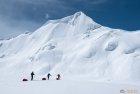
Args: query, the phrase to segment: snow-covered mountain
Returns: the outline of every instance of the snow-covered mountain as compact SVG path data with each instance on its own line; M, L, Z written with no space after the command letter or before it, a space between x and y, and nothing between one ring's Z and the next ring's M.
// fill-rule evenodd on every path
M24 77L30 77L30 72L33 71L36 73L36 78L43 77L49 72L54 75L58 73L62 74L62 79L83 80L97 80L120 81L140 81L140 31L130 32L124 30L108 28L96 23L92 19L81 12L78 12L73 15L61 19L55 20L51 20L46 23L41 27L34 32L30 33L23 34L11 39L7 40L0 40L0 70L1 76L0 80L7 79L4 77L8 77L20 80Z

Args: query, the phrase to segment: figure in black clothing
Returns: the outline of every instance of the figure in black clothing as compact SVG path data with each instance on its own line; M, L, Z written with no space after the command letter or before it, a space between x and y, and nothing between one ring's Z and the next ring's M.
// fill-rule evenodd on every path
M60 80L60 76L61 78L60 74L58 74L56 80Z
M47 75L48 81L50 78L51 74L49 72Z
M31 74L31 80L33 80L33 76L35 75L33 71Z

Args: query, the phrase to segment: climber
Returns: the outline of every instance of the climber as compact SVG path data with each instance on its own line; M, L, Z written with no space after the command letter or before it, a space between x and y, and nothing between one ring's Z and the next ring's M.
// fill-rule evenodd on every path
M58 74L56 80L60 80L60 76L61 78L60 74Z
M51 74L49 72L47 75L48 81L50 78Z
M33 79L34 74L35 75L33 71L32 70L31 77L31 82Z

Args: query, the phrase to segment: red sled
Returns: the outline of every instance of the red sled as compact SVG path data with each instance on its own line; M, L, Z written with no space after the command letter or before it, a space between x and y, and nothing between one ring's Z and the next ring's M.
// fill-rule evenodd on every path
M24 78L22 81L24 82L29 80Z

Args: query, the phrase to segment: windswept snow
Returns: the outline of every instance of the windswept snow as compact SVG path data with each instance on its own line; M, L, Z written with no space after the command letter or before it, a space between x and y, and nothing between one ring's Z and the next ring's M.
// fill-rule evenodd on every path
M132 32L128 32L123 30L117 29L113 29L99 25L90 18L83 13L79 12L71 16L66 17L58 20L51 20L49 21L41 27L31 34L29 33L22 34L16 37L9 40L0 40L0 70L2 78L0 80L5 80L3 79L10 76L10 80L20 80L23 78L28 78L31 71L35 72L36 76L41 77L45 76L49 72L55 75L59 72L62 76L62 79L83 80L88 80L111 81L125 81L140 82L140 36L140 32L138 31Z

